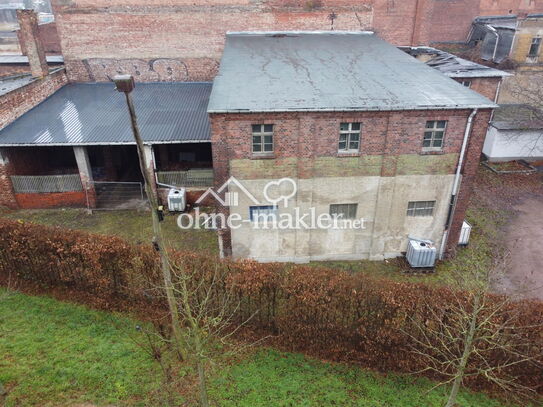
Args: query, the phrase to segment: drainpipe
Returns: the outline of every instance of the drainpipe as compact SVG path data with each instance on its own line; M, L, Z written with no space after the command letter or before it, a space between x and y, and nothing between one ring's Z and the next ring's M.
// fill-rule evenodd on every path
M471 131L473 119L477 113L477 109L473 109L468 119L464 135L457 167L454 180L449 209L446 222L439 255L440 259L443 258L448 238L448 233L454 217L454 213L460 181L461 171L463 164L467 147L468 141Z
M502 83L503 81L503 76L500 81L498 83L494 99L494 103L497 104L498 104L499 97ZM492 122L494 116L495 110L493 109L490 116L489 123Z
M499 42L499 34L495 28L490 25L487 24L486 27L487 28L496 36L496 40L494 48L492 57L492 61L495 62L496 52L497 54L497 49Z

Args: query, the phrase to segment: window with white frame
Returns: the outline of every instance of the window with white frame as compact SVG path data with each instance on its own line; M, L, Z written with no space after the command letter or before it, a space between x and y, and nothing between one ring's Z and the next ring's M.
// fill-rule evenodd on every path
M425 128L423 142L423 149L430 150L439 150L443 148L443 143L447 122L442 120L440 121L427 121Z
M463 80L461 83L462 85L466 87L471 88L472 82L469 80Z
M269 205L265 206L250 206L249 209L250 220L253 222L260 223L272 222L277 220L277 216L278 212L277 206L273 205Z
M412 201L408 203L407 216L432 216L434 211L436 201Z
M346 204L331 204L329 210L330 215L334 218L343 219L355 219L357 211L357 204L353 203Z
M361 123L340 123L340 130L339 143L338 148L339 152L358 152L360 147L360 135Z
M269 154L273 153L273 124L253 124L252 127L252 152L256 154Z
M531 42L528 54L529 59L530 58L536 58L539 56L542 39L541 37L534 37Z

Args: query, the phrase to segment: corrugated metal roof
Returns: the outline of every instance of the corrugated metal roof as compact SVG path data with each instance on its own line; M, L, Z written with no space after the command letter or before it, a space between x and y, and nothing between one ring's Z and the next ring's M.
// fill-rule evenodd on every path
M429 66L439 71L445 75L452 78L465 78L502 77L513 76L510 73L470 61L459 57L448 52L431 47L398 47L398 48L414 57L422 55L428 56L430 59L424 62Z
M446 109L496 107L491 101L431 68L368 32L348 32L331 31L319 32L227 33L225 48L218 75L215 79L207 112L329 111L407 110L418 109Z
M92 83L88 84L70 84L62 88L43 102L0 131L0 146L19 145L76 145L111 144L134 144L127 107L124 95L116 90L112 83ZM208 117L206 110L212 83L137 83L133 95L140 131L144 142L152 144L184 142L210 142L210 131Z

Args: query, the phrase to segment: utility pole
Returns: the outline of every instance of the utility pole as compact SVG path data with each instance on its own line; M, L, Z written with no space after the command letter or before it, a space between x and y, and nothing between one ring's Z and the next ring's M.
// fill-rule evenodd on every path
M133 135L136 142L140 168L143 176L145 189L151 209L153 229L153 245L160 255L161 267L166 295L170 312L174 338L179 347L180 356L184 356L180 348L183 342L182 337L181 328L174 287L172 279L170 262L164 242L160 223L161 219L159 212L158 198L152 186L154 181L154 172L152 167L146 164L144 152L144 144L140 134L131 92L135 89L135 83L132 75L117 75L112 78L116 86L116 90L125 94L127 104L130 116Z

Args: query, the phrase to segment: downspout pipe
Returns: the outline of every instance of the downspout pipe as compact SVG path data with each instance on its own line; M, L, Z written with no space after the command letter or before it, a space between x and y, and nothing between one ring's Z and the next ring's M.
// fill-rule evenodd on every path
M492 61L495 62L495 59L499 42L499 34L497 30L493 27L492 26L487 24L486 27L487 28L496 36L496 39L492 57Z
M440 250L440 259L443 258L448 239L449 230L453 220L460 180L462 167L464 162L468 142L472 127L474 117L477 113L477 109L473 109L467 121L459 158L455 174L447 218L446 222Z

